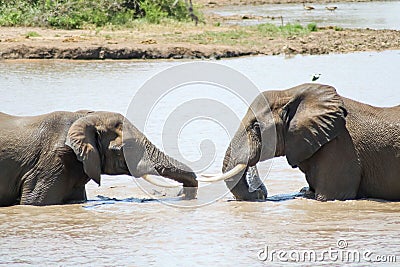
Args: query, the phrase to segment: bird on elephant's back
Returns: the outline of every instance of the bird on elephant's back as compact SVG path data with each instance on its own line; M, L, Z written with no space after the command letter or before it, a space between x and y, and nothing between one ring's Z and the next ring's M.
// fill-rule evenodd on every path
M256 97L242 120L242 124L231 141L225 155L223 166L223 175L216 177L198 179L204 181L224 180L236 199L247 200L266 199L261 179L257 182L261 187L257 190L249 190L250 186L245 178L251 167L253 173L257 163L277 156L286 156L288 163L294 168L298 168L304 173L310 189L303 195L320 200L340 200L366 198L376 198L390 200L400 200L400 106L381 108L362 103L340 96L332 86L318 84L305 84L284 90L265 91Z
M166 155L157 148L133 125L122 114L108 112L77 111L79 112L55 112L38 116L22 117L0 113L0 206L6 206L16 204L47 205L86 201L85 184L91 180L100 185L102 174L116 175L123 174L144 178L161 186L175 186L168 183L157 182L149 175L156 175L169 178L183 184L185 198L192 198L196 196L198 183L195 175L191 169L182 163Z

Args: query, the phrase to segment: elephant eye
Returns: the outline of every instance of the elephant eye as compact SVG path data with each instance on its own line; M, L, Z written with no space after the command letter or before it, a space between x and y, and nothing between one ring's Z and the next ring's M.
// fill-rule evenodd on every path
M115 126L116 129L122 129L123 125L123 123L121 122L117 122Z

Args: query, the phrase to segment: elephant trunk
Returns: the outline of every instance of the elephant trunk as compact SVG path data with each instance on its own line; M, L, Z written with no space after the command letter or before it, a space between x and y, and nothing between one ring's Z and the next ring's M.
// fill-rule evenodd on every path
M175 159L165 154L152 144L151 144L146 148L146 152L148 153L150 161L153 163L154 168L160 176L172 179L183 184L185 188L186 187L198 187L198 182L196 179L196 175L191 168Z
M146 146L146 152L153 167L158 175L171 179L183 184L183 194L186 199L191 199L195 198L197 194L198 182L196 178L196 174L186 165L178 161L167 155L161 151L155 146L149 142L148 142Z
M237 140L237 135L233 139L226 152L223 163L222 172L225 173L231 170L239 164L246 164L247 167L236 175L230 178L225 180L226 185L237 200L255 201L260 200L265 200L267 196L267 190L260 178L258 172L256 165L255 165L257 161L251 160L244 160L242 156L250 153L243 151L241 151L242 149L237 148L237 145L240 144L240 140Z
M183 184L183 193L186 198L190 199L195 197L197 193L198 181L195 173L189 167L167 155L161 151L144 136L138 129L128 122L125 122L124 143L124 154L126 163L130 173L132 176L145 178L147 181L152 182L148 177L152 175L160 176L171 179ZM157 184L161 187L166 185Z

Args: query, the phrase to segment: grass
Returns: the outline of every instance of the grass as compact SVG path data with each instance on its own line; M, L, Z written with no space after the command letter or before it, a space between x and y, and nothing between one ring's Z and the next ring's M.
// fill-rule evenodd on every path
M343 28L338 26L334 26L334 30L337 31L343 31Z
M190 36L189 39L193 42L200 44L223 44L228 45L243 44L247 40L246 38L250 36L250 33L246 31L243 29L233 29L235 30L221 31L207 31L203 33Z
M269 36L273 37L274 36L281 36L288 37L298 35L305 35L311 32L316 31L317 31L317 27L315 23L309 24L305 27L299 24L287 24L283 26L278 26L271 24L266 23L268 24L261 24L254 27L256 31L257 31L262 35L267 37Z
M109 34L107 34L105 35L104 36L106 40L111 40L112 38L113 37Z
M41 35L34 31L29 31L31 32L27 32L25 35L26 38L37 37L41 37Z
M150 23L161 23L165 20L190 21L190 14L184 0L83 0L0 0L0 26L33 26L50 27L66 29L74 29L96 27L102 27L112 25L128 27L135 24L136 20L144 20ZM202 17L195 8L194 12L198 17Z
M242 27L237 27L223 31L208 31L198 34L193 34L188 37L186 41L189 41L193 43L206 44L214 44L237 45L250 45L259 41L259 37L283 37L302 36L318 30L317 25L314 23L303 26L299 24L287 24L283 26L277 26L273 24L267 23L254 26Z

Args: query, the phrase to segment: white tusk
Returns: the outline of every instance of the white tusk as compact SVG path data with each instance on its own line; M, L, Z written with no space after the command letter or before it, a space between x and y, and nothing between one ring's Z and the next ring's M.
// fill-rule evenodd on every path
M227 172L216 176L211 176L207 174L201 176L205 177L203 178L197 178L198 181L205 182L215 182L228 179L236 175L242 171L248 166L244 164L239 164L234 167L234 168Z
M156 178L151 176L152 175L143 175L142 178L148 182L157 186L162 187L171 188L175 188L181 186L181 184L177 182L174 181L173 183L171 180L171 183L163 181L164 182L160 182L162 181Z
M215 173L217 174L207 174L203 173L200 175L207 178L211 178L215 176L220 175L220 174Z

